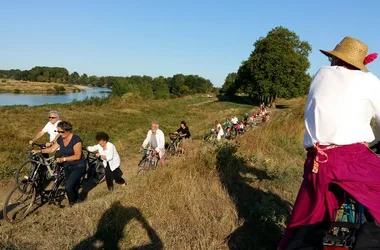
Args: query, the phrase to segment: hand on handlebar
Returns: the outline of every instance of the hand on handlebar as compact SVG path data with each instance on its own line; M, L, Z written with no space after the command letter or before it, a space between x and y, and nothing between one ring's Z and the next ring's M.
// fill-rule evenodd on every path
M29 143L29 145L33 145L34 141L32 140L30 140Z
M34 155L41 153L41 150L31 150L31 153Z
M50 147L54 144L50 142L46 142L48 143L45 143L45 144L46 147Z

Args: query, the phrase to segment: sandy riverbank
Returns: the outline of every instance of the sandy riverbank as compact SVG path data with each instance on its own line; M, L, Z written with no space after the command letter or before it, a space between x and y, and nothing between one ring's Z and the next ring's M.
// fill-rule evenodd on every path
M47 93L49 92L54 93L58 92L62 93L66 93L79 92L87 88L86 86L72 85L70 84L54 83L37 82L23 81L4 79L0 79L0 92L19 93L33 93L37 94L42 93Z

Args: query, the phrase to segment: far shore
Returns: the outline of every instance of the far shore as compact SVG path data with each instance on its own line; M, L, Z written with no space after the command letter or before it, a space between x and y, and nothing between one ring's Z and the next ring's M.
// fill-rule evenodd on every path
M51 82L50 83L44 82L36 82L24 81L4 79L0 79L0 92L11 93L20 93L43 94L66 93L71 93L80 92L88 88L88 86L57 83Z

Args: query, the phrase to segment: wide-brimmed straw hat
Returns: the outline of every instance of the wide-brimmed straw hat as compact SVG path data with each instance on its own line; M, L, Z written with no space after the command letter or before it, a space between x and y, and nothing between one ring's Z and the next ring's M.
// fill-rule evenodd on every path
M349 64L361 70L368 72L364 62L366 58L368 51L368 46L359 40L351 37L346 37L337 45L336 45L335 49L331 51L319 50L324 54L329 57L336 57Z

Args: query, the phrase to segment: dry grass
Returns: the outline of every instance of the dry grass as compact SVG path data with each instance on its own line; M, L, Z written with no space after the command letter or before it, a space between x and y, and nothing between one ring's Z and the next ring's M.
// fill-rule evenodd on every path
M302 148L304 99L280 102L290 106L273 111L270 122L247 133L233 142L209 144L194 140L188 142L185 155L171 160L166 168L161 168L147 176L138 176L130 179L127 187L117 189L112 195L102 191L85 202L71 208L59 209L52 206L45 206L16 226L4 224L0 227L0 242L15 249L102 249L91 247L94 245L109 249L125 249L275 249L280 239L284 224L288 217L300 183L304 153ZM233 113L240 113L249 107L236 104L215 102L183 109L189 105L206 101L199 97L185 100L159 101L147 103L136 101L132 104L118 100L104 105L97 113L101 117L112 110L113 122L107 128L122 153L132 150L141 140L152 117L149 107L161 105L170 115L164 116L165 112L157 111L166 132L174 128L181 114L189 118L192 131L198 138L205 130L207 121ZM60 106L75 124L81 135L90 136L95 130L107 125L102 119L94 120L93 111L97 106L87 107ZM83 116L92 121L91 128L84 127ZM26 112L17 108L5 111L14 114ZM17 121L18 128L25 123ZM81 109L81 117L77 116L78 109ZM43 120L44 116L40 114L36 117ZM36 109L40 112L45 107ZM126 113L130 119L125 119Z
M58 104L35 107L14 106L10 107L0 107L0 138L6 138L6 143L0 144L0 180L13 176L16 167L25 160L28 142L37 132L41 130L48 120L48 111L52 109L57 110L61 113L61 119L70 121L74 127L74 132L80 135L86 146L95 144L94 136L97 131L103 130L110 134L111 140L116 146L122 157L130 156L136 154L150 127L150 121L155 120L159 121L160 125L168 140L168 133L177 130L182 119L186 121L194 138L200 138L213 126L216 118L222 118L233 113L242 115L246 112L252 110L252 106L243 104L237 104L226 102L209 102L207 97L195 96L170 100L152 100L146 101L127 96L123 98L111 98L103 101L81 102L70 104ZM39 141L44 144L48 139L47 135ZM192 106L189 105L203 103L202 105Z
M112 194L100 193L98 198L92 199L71 208L60 209L47 205L16 226L3 225L0 229L0 241L17 249L47 249L51 250L74 249L94 249L93 244L99 244L109 249L115 249L116 244L121 249L132 249L136 247L151 244L153 248L144 249L161 249L161 245L166 249L226 249L224 237L236 228L237 217L234 206L220 183L215 166L216 162L215 147L195 141L186 146L187 154L183 157L175 159L167 168L162 168L149 175L132 179L124 189L120 187Z
M16 91L20 93L35 93L35 94L39 93L56 92L55 87L64 87L66 91L60 91L63 92L76 92L81 91L82 87L67 84L57 83L34 82L26 81L11 80L7 79L5 81L1 79L0 80L0 92L12 92L12 93Z

